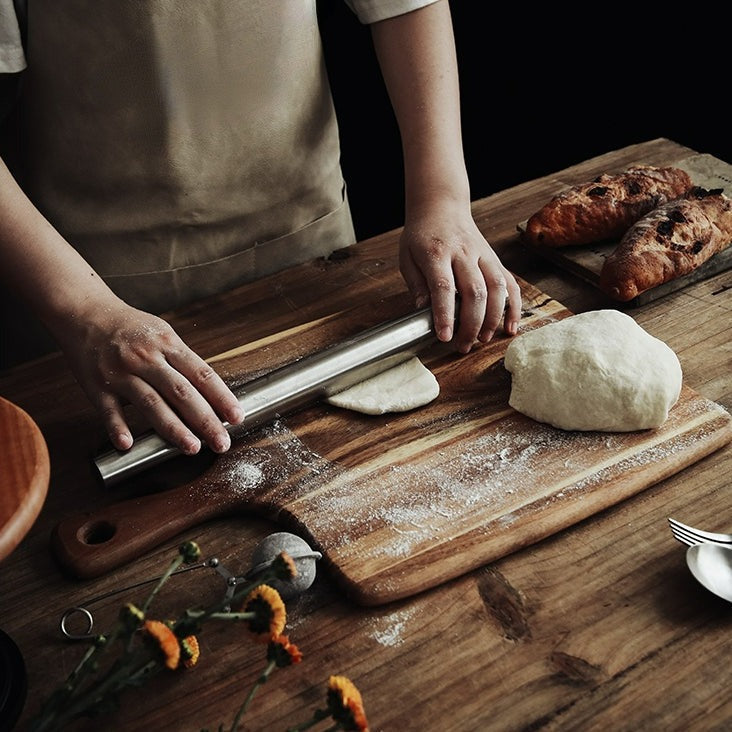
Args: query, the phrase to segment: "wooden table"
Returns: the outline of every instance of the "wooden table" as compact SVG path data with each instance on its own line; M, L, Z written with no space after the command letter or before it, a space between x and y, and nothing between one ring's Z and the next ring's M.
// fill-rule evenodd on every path
M305 655L301 665L276 672L256 697L246 717L246 730L284 729L323 704L329 674L345 674L360 688L372 730L626 729L630 730L729 729L732 725L730 605L700 587L685 568L684 548L672 538L666 522L668 516L713 530L732 530L732 448L728 445L678 474L567 530L425 593L381 607L359 607L347 601L327 573L321 571L312 590L288 603L288 634ZM0 627L16 641L26 661L29 691L22 722L36 711L40 698L72 671L83 649L61 637L58 623L63 610L109 590L160 574L180 542L171 541L132 564L95 580L78 581L61 573L49 549L49 532L61 517L111 501L92 476L91 457L105 442L101 425L59 357L54 356L7 372L0 379L0 394L26 410L40 426L50 451L52 472L46 504L28 536L0 565ZM397 230L357 244L349 253L302 266L174 314L170 320L185 339L205 357L360 302L365 303L405 289L397 268ZM250 641L246 630L225 625L205 628L201 662L186 674L155 679L144 691L128 694L121 712L103 724L105 729L197 730L231 724L236 709L265 664L262 647ZM612 305L593 287L527 253L516 241L516 225L563 185L635 163L669 164L694 152L669 140L660 139L619 150L474 202L476 221L510 269L575 312ZM732 277L729 271L628 312L648 331L668 343L679 355L687 385L732 411L730 341ZM241 571L260 538L279 528L251 515L213 521L185 538L196 538L204 552ZM175 578L166 601L179 610L195 601L197 591L216 591L218 577L192 573ZM138 597L130 592L93 605L101 630L106 629L122 601Z

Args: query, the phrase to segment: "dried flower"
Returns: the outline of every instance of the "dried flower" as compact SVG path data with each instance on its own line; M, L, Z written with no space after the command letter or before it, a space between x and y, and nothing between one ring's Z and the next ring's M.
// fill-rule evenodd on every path
M195 635L190 635L180 640L180 663L185 668L192 668L198 661L200 653L199 643Z
M175 620L160 621L146 618L149 607L164 585L184 561L195 561L201 554L196 542L185 542L141 607L126 602L120 610L117 622L109 633L95 636L80 661L63 683L43 701L40 711L30 725L31 732L46 732L65 728L76 719L109 714L119 706L119 695L131 687L141 687L148 678L164 669L192 668L198 662L200 650L197 636L206 620L244 620L256 638L267 641L266 664L237 713L229 732L235 732L245 711L259 688L265 683L275 669L301 663L302 654L283 632L286 622L285 606L277 590L261 582L293 578L297 573L293 559L283 551L250 582L236 586L236 590L204 609L188 608ZM331 715L336 722L331 730L344 729L365 732L368 728L359 691L344 677L332 676L329 685L327 708L315 711L311 720L299 729L306 729ZM100 663L100 656L118 649L120 653L113 663ZM240 612L230 612L230 606L241 606Z
M267 585L258 585L248 596L244 602L242 609L242 614L252 615L248 622L250 630L261 640L267 641L280 635L284 629L286 622L286 611L285 606L277 590Z
M199 545L193 541L188 541L179 546L179 553L185 563L191 563L197 561L201 555L201 551Z
M328 692L327 697L328 707L334 720L340 723L344 730L356 730L360 732L368 732L368 725L360 692L350 680L344 676L331 676L328 683Z
M179 667L192 668L198 661L200 650L198 640L195 635L188 635L181 638L176 632L179 641L180 649L180 656ZM165 623L174 633L176 629L176 622L173 620L166 620Z
M160 621L154 620L148 620L144 622L143 630L147 637L153 641L162 653L165 666L172 670L177 668L180 660L181 650L179 641L175 634L168 625Z
M356 732L368 732L369 728L360 692L347 677L334 675L329 678L327 694L327 707L323 709L317 709L309 720L300 725L289 728L287 732L300 732L309 729L319 722L329 717L333 719L335 723L328 731L345 730Z
M290 643L289 638L285 635L279 635L268 643L267 657L269 661L274 661L278 667L284 667L295 664L300 663L302 659L302 654L296 645Z
M235 717L231 730L233 732L237 729L240 721L259 688L268 680L275 668L288 666L301 662L302 654L296 646L290 642L287 636L279 634L269 641L267 649L267 665L255 682Z
M295 562L287 552L282 551L272 560L271 567L274 572L277 579L284 580L294 579L298 573Z

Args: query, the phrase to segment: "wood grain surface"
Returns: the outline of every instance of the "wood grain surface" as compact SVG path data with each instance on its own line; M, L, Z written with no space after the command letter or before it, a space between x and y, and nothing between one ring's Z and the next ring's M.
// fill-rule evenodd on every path
M20 542L29 530L40 512L47 493L50 474L50 464L47 446L39 427L25 411L8 400L0 398L0 559L5 558Z
M425 348L420 357L440 383L441 395L428 405L403 414L364 415L319 403L239 436L230 452L215 458L200 476L181 486L64 519L54 530L53 545L59 561L80 578L96 577L140 556L163 542L214 518L240 513L257 513L304 537L324 555L325 561L350 597L368 606L387 603L425 590L528 545L612 505L681 470L732 440L732 417L718 405L686 388L660 429L625 433L569 432L538 423L509 408L510 377L502 361L509 339L503 336L461 358L441 343ZM375 324L401 316L402 298L391 298L374 307L352 309L272 336L212 360L230 383L279 365L284 356L300 358L347 339ZM522 280L523 308L520 333L572 315L562 304Z
M732 698L729 693L730 605L698 585L685 565L684 550L668 529L668 516L713 531L732 531L732 445L727 445L647 488L546 537L426 591L385 605L365 606L353 602L325 566L307 593L287 603L287 633L303 652L302 664L275 672L254 699L242 722L246 731L282 730L309 719L313 709L324 706L328 676L334 673L349 676L361 692L373 732L466 732L626 730L636 732L729 730L732 726ZM207 458L193 462L194 472L178 464L112 491L101 488L91 467L93 455L107 443L102 424L59 356L0 373L0 393L30 414L43 432L51 458L51 479L44 507L26 536L0 566L0 626L20 647L27 665L28 696L18 730L24 730L44 697L78 665L87 645L65 641L58 629L62 611L110 592L118 593L89 605L99 631L108 631L124 601L143 602L148 590L129 586L160 575L176 552L180 537L171 538L129 563L96 578L78 580L60 567L48 539L60 520L136 497L165 491L194 479L210 466ZM398 269L398 230L387 232L325 260L318 260L165 316L188 343L206 358L405 293ZM74 730L171 731L230 728L237 710L265 666L264 649L241 627L209 626L200 637L202 656L194 670L162 675L122 696L120 709ZM509 269L574 313L613 305L595 287L527 250L518 240L516 225L561 187L638 161L665 166L696 152L664 138L616 150L473 202L474 219ZM728 271L626 311L651 334L667 342L679 356L688 388L732 412L730 365L732 282ZM182 534L233 571L244 571L257 544L281 525L258 515L238 513L206 521ZM222 596L222 578L199 570L175 577L158 597L151 611L158 617ZM165 505L156 518L163 524L172 506Z

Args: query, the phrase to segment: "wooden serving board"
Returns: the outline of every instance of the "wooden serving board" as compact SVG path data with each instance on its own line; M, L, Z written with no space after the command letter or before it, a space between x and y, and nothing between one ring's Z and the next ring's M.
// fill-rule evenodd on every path
M617 241L589 245L558 248L552 247L542 247L526 241L522 238L522 243L531 251L595 286L599 286L600 273L606 257L617 247ZM618 304L627 307L635 307L657 299L695 282L701 281L732 268L732 245L712 257L697 269L685 275L641 293L630 302ZM707 154L696 154L673 164L688 172L694 184L709 189L722 188L727 195L732 195L732 165ZM525 230L526 220L517 225L520 232Z
M39 514L46 498L50 476L50 464L47 446L39 427L24 410L0 396L0 560L9 555L25 536Z
M299 534L323 553L326 566L354 601L368 605L385 603L425 590L548 536L622 500L675 473L732 440L732 419L725 409L685 387L665 424L659 430L628 433L586 433L562 431L533 421L509 408L510 376L502 361L509 339L502 336L462 357L443 344L434 343L420 355L440 383L441 393L433 403L412 412L379 416L360 415L321 403L284 416L237 438L228 454L212 457L208 466L189 483L112 504L97 513L68 517L57 525L52 542L59 560L77 576L94 577L137 557L159 543L184 532L195 539L192 529L205 521L237 513L254 512L274 520L282 528ZM407 299L395 298L361 310L342 313L245 346L213 360L228 382L243 381L409 312ZM564 306L522 281L524 300L522 331L572 315Z

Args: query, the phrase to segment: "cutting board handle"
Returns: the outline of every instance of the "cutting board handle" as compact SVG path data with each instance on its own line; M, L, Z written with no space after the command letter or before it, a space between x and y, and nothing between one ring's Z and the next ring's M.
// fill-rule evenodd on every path
M86 579L97 577L125 564L180 533L211 519L226 515L236 508L236 503L226 500L202 501L199 481L195 480L177 488L115 503L95 511L77 514L60 521L54 528L51 538L52 548L59 562L75 576Z

